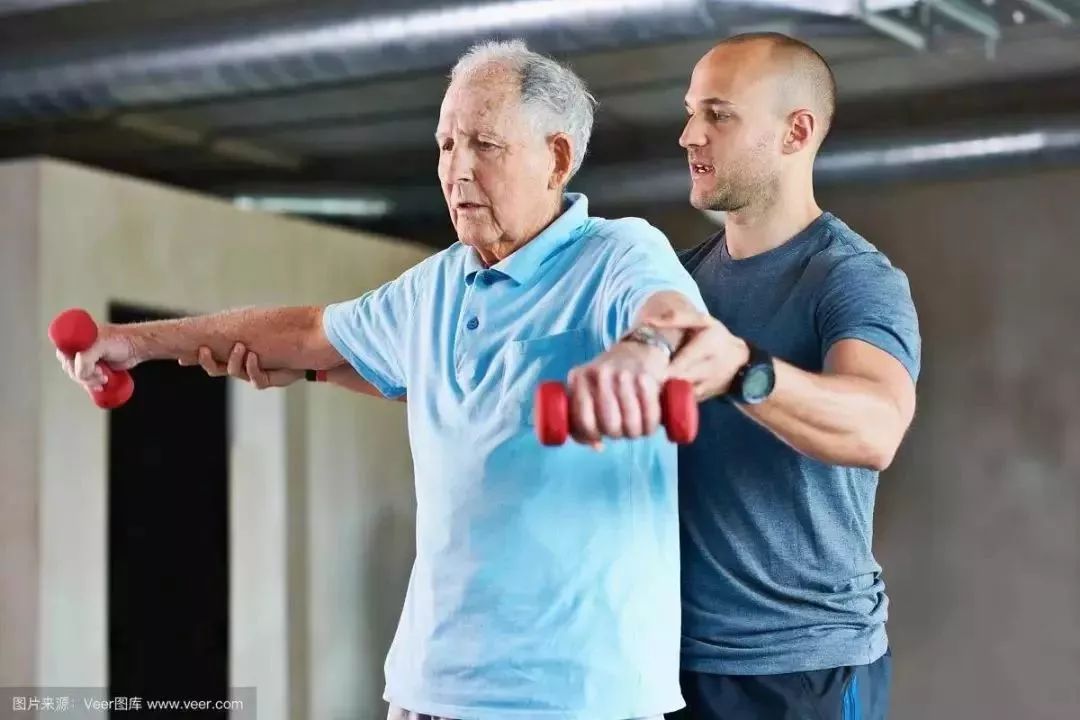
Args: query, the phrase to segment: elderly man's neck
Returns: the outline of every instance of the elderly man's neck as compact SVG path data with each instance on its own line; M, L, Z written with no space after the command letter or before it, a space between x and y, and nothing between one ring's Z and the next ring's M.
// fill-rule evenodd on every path
M491 267L512 254L526 245L538 236L560 216L564 210L562 193L559 193L547 211L516 237L506 235L498 242L481 247L474 247L484 267Z

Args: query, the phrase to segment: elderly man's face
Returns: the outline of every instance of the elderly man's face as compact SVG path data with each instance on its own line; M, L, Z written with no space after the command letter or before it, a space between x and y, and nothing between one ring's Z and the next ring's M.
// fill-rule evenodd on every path
M560 191L553 184L554 154L545 138L531 126L520 104L517 83L506 70L494 69L460 79L452 84L444 97L436 137L439 149L439 177L452 222L460 241L477 249L485 260L490 262L503 256L499 249L513 248L528 240L542 229L550 215L552 200Z

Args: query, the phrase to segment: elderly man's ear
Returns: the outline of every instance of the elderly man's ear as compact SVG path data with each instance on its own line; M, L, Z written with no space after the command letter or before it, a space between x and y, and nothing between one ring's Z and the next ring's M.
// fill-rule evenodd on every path
M549 138L554 155L554 167L549 182L549 189L561 188L566 184L573 165L573 156L572 141L566 133L556 133Z

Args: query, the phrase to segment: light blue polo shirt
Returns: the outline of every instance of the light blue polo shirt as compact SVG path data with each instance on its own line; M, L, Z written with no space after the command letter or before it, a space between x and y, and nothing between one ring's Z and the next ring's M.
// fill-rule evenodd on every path
M386 661L386 700L407 710L465 720L512 719L625 720L679 709L680 576L676 449L660 432L646 440L606 442L603 453L573 443L550 449L537 442L532 416L535 389L544 380L565 380L570 370L593 359L629 330L640 307L655 292L675 289L703 308L701 296L662 232L640 219L606 220L589 216L586 197L568 193L563 214L527 245L487 270L471 248L458 243L411 268L395 280L354 300L327 307L323 317L327 337L352 366L388 398L406 394L417 498L417 552L398 629Z

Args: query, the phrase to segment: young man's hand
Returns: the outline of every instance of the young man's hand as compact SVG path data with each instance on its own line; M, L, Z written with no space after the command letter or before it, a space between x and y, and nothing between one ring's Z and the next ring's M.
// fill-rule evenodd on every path
M235 343L226 362L218 362L209 348L205 346L199 348L197 357L179 358L179 364L185 366L199 365L212 377L228 376L250 383L259 389L288 386L304 377L304 371L287 369L263 370L257 354L249 351L243 343Z
M680 378L690 381L694 387L698 402L727 393L736 374L749 360L749 349L746 342L732 334L724 324L709 315L697 312L674 312L651 322L657 327L679 328L685 331L683 342L667 369L667 378Z

